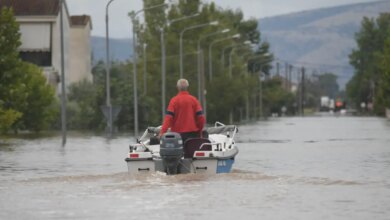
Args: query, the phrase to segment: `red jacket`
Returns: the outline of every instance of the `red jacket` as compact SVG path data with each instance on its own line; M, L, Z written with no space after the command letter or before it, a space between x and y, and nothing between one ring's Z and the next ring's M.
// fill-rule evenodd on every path
M172 132L184 133L189 132L201 132L205 124L205 119L202 108L198 100L194 96L190 95L188 91L180 91L176 96L172 98L168 106L166 114L162 128L160 134L164 134L170 127Z

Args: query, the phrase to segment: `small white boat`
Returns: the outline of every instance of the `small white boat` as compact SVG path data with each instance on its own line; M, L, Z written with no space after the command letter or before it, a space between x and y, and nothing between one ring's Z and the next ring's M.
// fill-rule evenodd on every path
M238 149L235 143L234 139L238 131L236 125L226 125L216 122L214 127L204 129L205 138L193 138L187 139L184 144L179 133L169 132L165 134L158 140L157 135L159 134L161 127L149 127L144 133L137 143L129 146L129 153L125 160L128 166L128 171L130 175L142 173L149 173L158 171L167 173L169 175L177 174L196 173L216 174L217 173L228 173L231 171L235 158L238 153Z

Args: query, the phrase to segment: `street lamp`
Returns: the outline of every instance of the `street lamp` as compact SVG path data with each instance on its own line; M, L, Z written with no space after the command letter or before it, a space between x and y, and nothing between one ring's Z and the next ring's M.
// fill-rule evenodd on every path
M250 108L249 99L250 94L249 90L246 91L245 104L246 102L245 106L246 114L245 113L246 117L246 122L249 122L250 114ZM246 63L245 66L245 75L246 83L248 83L249 76L248 67L248 63ZM241 56L244 57L245 57L249 55L253 55L253 54L252 50L251 52L246 53Z
M263 112L262 95L263 97L262 88L262 75L265 75L262 71L261 65L265 63L267 63L271 61L272 60L267 59L255 64L259 64L260 65L259 72L259 102L260 118L264 117L263 116ZM267 53L266 54L256 55L248 59L248 61L252 59L261 58L259 57L270 58L271 56L271 54ZM256 119L256 115L255 113L255 117Z
M201 62L200 64L201 54L201 41L209 37L214 36L220 34L226 33L230 31L230 29L223 29L203 36L199 38L198 42L197 42L198 60L198 99L201 99L201 75L200 70Z
M64 52L65 54L64 45L64 16L63 14L64 0L60 0L60 40L61 60L61 118L62 138L62 146L66 145L67 136L66 117L66 98L65 77L65 57Z
M129 17L131 18L133 33L132 32L133 38L133 91L134 101L133 99L134 105L134 134L136 138L138 135L138 127L139 129L138 122L138 104L137 83L137 53L136 44L135 23L136 16L140 13L146 11L146 10L150 10L161 7L166 6L168 6L168 4L164 3L156 5L146 8L144 8L138 11L129 13Z
M248 80L249 75L248 68L249 60L260 58L267 58L269 55L269 53L264 54L254 55L253 56L253 52L249 52L244 54L241 56L245 57L249 55L252 55L248 57L247 62L245 65L246 67L246 77ZM249 91L247 91L246 98L246 121L249 121L250 115L249 94L250 96ZM260 87L259 85L260 93L259 97L260 109L260 115L262 115L262 83L260 80ZM256 103L254 110L256 111ZM260 73L258 74L261 74L261 70ZM253 102L255 103L257 102ZM261 81L261 78L260 79ZM256 97L255 98L256 100ZM256 116L256 113L255 114Z
M146 50L148 45L146 44L148 43L144 43L143 48L144 64L143 79L144 83L143 88L144 86L144 95L148 94L147 93L147 57Z
M257 55L255 54L252 56L247 59L250 60L258 58L270 58L271 54L267 53L263 54L257 54ZM263 61L265 62L269 62L271 60L265 60L267 61ZM248 55L250 54L245 54Z
M236 46L236 44L232 44L228 46L227 46L222 49L222 53L221 57L222 67L226 66L225 65L225 51Z
M256 60L254 59L264 58L264 60L259 60L259 62L256 62L254 63L255 67L258 65L261 67L262 64L267 63L272 61L272 56L271 54L267 52L268 53L260 54L255 55L257 54L255 54L247 58L247 60L248 64L250 60ZM248 55L250 54L245 54Z
M234 48L234 47L242 45L243 44L232 44L228 46L223 48L221 57L221 61L223 65L222 66L226 65L225 64L225 51L229 49ZM247 40L246 42L248 42Z
M161 51L161 64L162 84L162 97L161 95L162 101L162 120L164 120L165 113L166 107L166 52L164 34L164 27L161 27L160 30ZM192 18L200 15L200 13L196 13L196 14L179 18L168 21L168 26L169 26L176 22Z
M245 41L244 43L240 44L234 46L229 55L229 76L231 80L233 76L232 73L232 55L234 51L236 48L245 47L251 43L250 41ZM229 121L231 125L233 122L233 113L231 109L229 115Z
M219 39L216 40L210 43L209 48L209 78L211 82L212 79L212 74L213 76L212 67L212 46L217 43L228 40L236 38L240 38L240 34L236 34L225 38Z
M204 61L203 50L201 50L201 44L202 40L215 35L226 33L230 31L230 29L223 29L200 37L197 43L198 63L198 98L200 101L203 107L203 111L206 118L207 118L207 109L205 93L204 77L204 73L203 71L203 75L201 72L201 67L205 67L204 66L203 61ZM205 68L202 68L203 70L204 71L204 69Z
M220 23L217 21L214 21L210 22L202 24L191 26L186 28L181 31L179 41L180 39L180 78L183 78L183 36L186 31L191 30L208 26L213 25L217 25Z
M229 75L231 79L232 75L232 56L235 50L236 49L240 48L245 47L251 44L251 42L250 41L246 41L242 44L237 45L230 51L229 58Z
M106 106L107 106L106 110L107 122L107 126L110 139L112 137L113 127L112 109L110 93L110 64L110 57L109 52L110 54L109 35L109 8L110 4L115 0L109 0L109 1L106 6L106 14L105 18L106 30Z

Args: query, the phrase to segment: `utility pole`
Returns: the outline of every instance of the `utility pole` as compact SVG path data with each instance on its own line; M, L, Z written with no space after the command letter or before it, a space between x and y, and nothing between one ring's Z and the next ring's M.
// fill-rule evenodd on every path
M221 34L226 33L230 31L230 29L225 29L223 30L219 30L215 32L205 35L200 37L197 42L198 60L198 98L200 101L202 96L201 93L201 86L202 88L201 81L201 66L200 68L201 63L200 58L201 60L201 53L204 53L202 52L201 51L201 44L202 40L209 38L209 37Z
M220 23L217 21L212 21L212 22L196 25L188 27L184 29L180 32L179 43L180 43L179 47L180 61L180 78L183 78L183 43L183 36L185 32L191 30L205 27L211 25L217 25Z
M230 109L229 116L229 124L232 125L233 123L233 109ZM231 71L229 75L230 80L231 80L233 76L232 77ZM230 62L231 60L231 55L230 57ZM232 55L232 52L231 53Z
M67 131L66 120L67 122L66 115L66 99L65 78L65 65L64 44L64 19L63 10L64 0L61 0L60 3L61 4L60 9L60 28L61 36L60 40L61 42L61 117L62 137L62 146L66 146L67 135Z
M133 50L133 90L134 118L134 135L136 139L138 136L139 129L138 110L138 101L137 80L137 47L136 30L135 26L136 22L136 17L139 13L144 12L148 10L154 9L156 8L168 6L168 4L164 3L156 5L150 7L141 9L136 12L129 13L129 16L131 20L132 24L132 34L133 40L132 44ZM164 58L163 61L161 62L164 62Z
M135 20L135 16L134 14L131 18L133 31L132 30L133 44L133 94L134 98L133 102L134 108L134 135L137 139L138 135L138 127L139 129L138 122L138 107L137 80L137 49L136 42L137 44L136 35Z
M147 95L147 55L146 53L147 45L148 44L144 43L143 48L144 63L143 80L144 82L143 83L144 95Z
M288 83L289 87L288 88L291 93L292 81L292 66L290 63L289 67L289 71L288 69L289 73L289 78L288 76L289 80Z
M301 73L299 69L297 69L297 98L296 96L297 100L297 115L301 115L301 101L302 103L301 99L302 95L301 97L302 90L301 92L301 75L300 75Z
M280 67L279 69L280 65L279 62L276 63L277 67L276 65L277 70L276 68L277 74L277 76L281 76L279 75L280 71L279 73Z
M163 26L160 30L161 51L161 57L162 57L161 61L161 65L162 83L162 112L162 122L164 119L166 108L166 99L165 101L166 93L166 63L165 44L164 34L164 30Z
M263 91L262 85L263 87L262 82L262 76L263 72L262 74L261 69L260 67L259 74L259 84L260 82L259 91L260 89L259 94L259 106L260 110L259 108L260 115L259 113L260 121L263 117L263 93L262 89Z
M218 39L211 42L209 46L209 56L208 54L209 62L209 81L212 81L213 72L212 57L212 48L214 44L228 40L233 39L237 39L241 37L241 35L239 34L235 34L235 35L227 37L222 39ZM231 66L231 63L230 64Z
M202 88L201 88L202 86L201 77L202 79L201 74L201 53L200 44L198 44L197 53L197 70L198 68L197 72L198 88L198 100L199 100L201 104L202 102L202 98L203 98L201 94Z
M288 81L289 83L288 74L288 64L286 61L285 66L285 78L284 82L286 91L288 91Z
M164 27L160 27L160 34L161 54L161 74L162 82L161 95L162 107L161 111L162 115L162 120L164 120L166 109L166 54L165 35ZM173 24L173 23L191 18L195 17L199 15L199 13L196 13L196 14L188 16L175 19L168 22L168 26Z
M112 138L113 128L112 106L111 104L110 85L110 71L111 65L110 56L109 31L109 16L108 11L110 4L115 0L111 0L107 3L106 8L106 14L105 18L106 28L106 75L106 106L108 111L107 112L107 122L108 134L109 138Z
M301 87L301 115L304 116L304 112L305 100L305 94L304 96L305 92L305 69L306 68L302 67L302 72Z
M207 123L207 100L206 96L207 94L205 82L206 81L205 72L204 52L203 50L202 50L200 50L200 61L201 79L202 83L201 84L201 92L202 100L201 98L204 114L205 118Z
M249 101L250 101L249 99L250 93L249 89L247 89L246 94L247 92L246 97L246 101L245 99L246 105L246 122L248 123L250 119L250 106ZM247 88L249 88L248 84L249 76L249 72L247 68L246 71L246 83L248 87Z

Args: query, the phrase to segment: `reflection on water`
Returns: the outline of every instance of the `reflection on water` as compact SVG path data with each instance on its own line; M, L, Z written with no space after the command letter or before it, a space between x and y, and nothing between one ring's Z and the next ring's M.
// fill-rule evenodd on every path
M266 121L240 127L238 138L240 153L237 157L235 167L232 173L208 176L192 174L172 176L167 176L163 173L132 176L127 175L124 159L131 138L124 136L108 141L104 138L91 135L72 135L68 140L68 144L64 149L60 145L60 137L54 136L35 138L11 139L5 144L0 145L0 219L130 219L201 219L260 219L359 219L387 219L390 213L390 124L385 120L374 118L286 118Z

